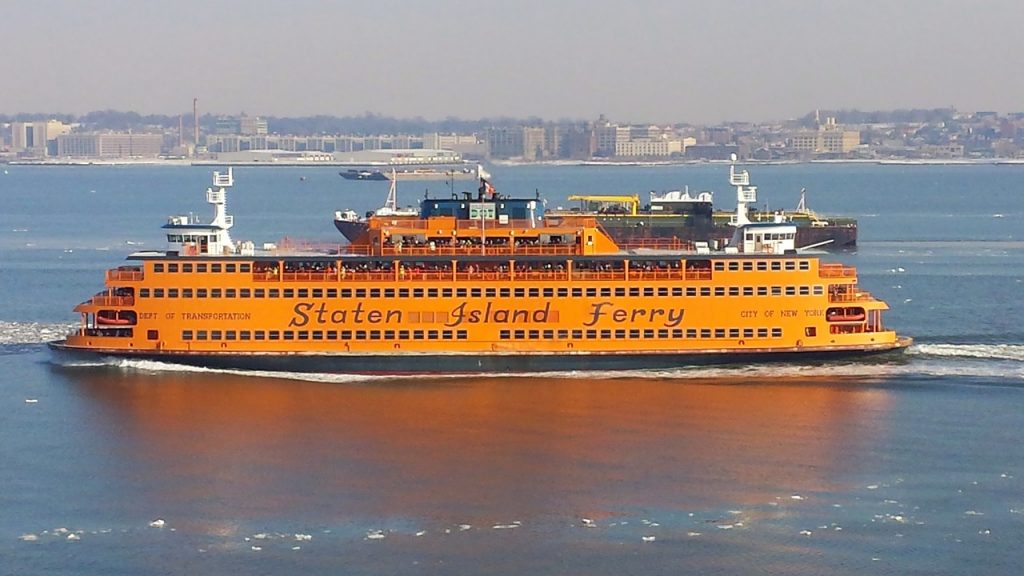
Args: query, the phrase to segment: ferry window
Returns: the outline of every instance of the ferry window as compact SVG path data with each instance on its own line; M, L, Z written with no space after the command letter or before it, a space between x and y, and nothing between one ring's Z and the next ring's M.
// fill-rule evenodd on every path
M225 339L228 340L236 340L237 336L237 335L236 331L230 330L225 332Z
M193 332L190 330L186 330L182 332L181 336L182 340L188 341L193 339Z
M762 338L767 338L768 336L768 329L766 328L758 328L757 331L757 337Z
M178 289L174 288L170 288L167 290L167 294L168 298L177 298L178 296Z
M283 289L283 297L286 298L294 298L295 291L291 288L285 288L287 289Z
M569 337L569 331L567 330L562 329L557 331L557 338L560 339L568 339Z
M199 273L206 273L207 271L207 265L205 264L196 264L196 272Z
M518 288L514 289L514 296L517 298L524 298L526 294L524 289L522 288Z
M294 332L290 330L285 330L287 331L283 331L283 339L286 340L294 340L295 336Z
M597 289L595 288L587 288L586 291L586 296L589 297L596 297L597 295Z
M551 298L554 297L554 289L550 288L544 288L542 292L542 295L547 298Z
M261 330L258 330L254 332L254 339L260 341L264 340L265 338L265 332Z
M192 298L194 297L194 293L192 288L185 288L181 290L181 297L184 298Z
M796 263L793 261L785 261L784 266L785 270L790 271L792 271L796 269Z
M711 338L711 331L710 329L702 328L704 329L700 329L700 337L703 338Z
M268 296L270 298L279 298L280 296L280 290L275 288L269 289Z
M679 287L673 287L671 291L672 296L676 297L680 297L683 296L684 292L683 288Z
M464 288L459 288L455 291L455 295L459 298L466 298L467 296L467 290Z
M803 296L806 296L810 294L810 287L805 285L799 287L799 294Z
M410 336L410 332L407 330L402 330L398 331L398 339L401 340L408 340Z
M352 338L352 332L347 330L341 331L340 336L341 340L351 340Z
M499 333L499 339L501 339L506 340L510 338L510 331L508 330L500 330Z
M395 338L395 332L392 330L385 330L383 334L383 338L386 340L394 340Z
M210 265L210 271L213 273L220 273L222 269L222 265L217 263Z
M716 328L714 331L714 337L717 338L724 338L726 333L726 332L724 328Z
M412 297L415 298L422 298L424 294L424 293L423 289L419 288L415 288L412 292Z
M309 290L306 288L301 288L297 290L298 297L303 298L308 298L309 296Z
M529 288L528 293L529 297L539 297L540 295L540 290L537 288Z
M356 289L354 292L355 298L362 299L366 297L366 290L364 289Z
M772 261L771 264L771 270L774 271L779 271L782 269L781 266L781 262L777 261Z
M694 297L697 296L697 289L694 287L687 287L686 290L686 296Z
M757 295L760 296L767 296L768 292L768 290L766 286L758 286L757 289Z
M328 330L326 333L326 339L331 340L337 340L338 338L338 332L335 330Z
M683 336L683 330L681 329L673 329L672 334L673 338L682 338Z
M596 330L587 330L586 333L586 338L589 339L596 339L598 334Z
M753 269L753 264L752 262L748 260L749 261L744 261L742 264L742 269L745 271L752 271Z
M669 291L667 287L659 287L657 290L657 295L660 297L664 297L669 295Z
M724 296L725 294L725 287L724 287L719 286L714 288L714 292L715 296Z
M697 338L697 331L698 330L690 328L692 329L686 329L686 338Z
M167 271L170 273L177 273L178 271L178 264L176 263L169 263L167 267Z
M469 290L470 297L474 298L478 298L482 297L483 293L482 289L478 288L473 288Z
M465 330L460 330L456 331L456 338L459 340L466 340L468 337L468 332Z
M245 341L247 341L251 339L251 332L246 330L244 331L240 331L239 334L239 339Z
M312 297L315 298L323 298L324 292L322 288L316 288L311 291L312 293Z
M153 267L153 271L156 273L163 273L164 271L164 267L163 263L154 263Z
M338 292L338 290L334 288L331 288L327 289L326 294L327 298L331 298L332 299L337 298Z
M785 294L789 296L797 295L796 294L796 287L792 286L786 286L785 289Z
M257 298L264 298L265 296L265 289L259 288L255 289L254 290L254 297Z
M813 327L806 327L805 330L805 336L808 337L812 337L816 336L816 327L811 326Z
M199 340L207 340L207 332L204 330L200 330L196 332L196 339Z
M438 296L438 290L435 288L429 288L431 289L427 289L427 297L430 298L437 298Z
M581 288L572 288L571 293L573 298L578 298L583 296L583 289Z
M378 298L382 295L380 289L374 288L375 289L370 289L369 294L370 298Z
M484 290L485 297L489 298L493 298L497 297L497 291L493 288L488 288Z
M153 294L154 298L163 298L164 296L164 289L160 288L156 288L153 290Z
M515 330L514 333L514 339L524 339L525 337L525 331L523 330Z
M717 271L724 271L725 269L725 263L723 262L717 261L719 262L714 262L714 270Z
M268 338L270 340L279 340L280 338L280 332L275 330L269 331Z
M638 329L631 329L629 332L629 338L634 339L639 339L640 337L640 330Z
M395 296L395 290L390 288L384 290L383 294L385 298L394 298ZM315 293L314 292L314 297L317 297Z
M210 339L213 340L221 340L222 338L222 332L218 330L215 330L210 332Z
M550 330L543 330L542 335L543 339L548 340L554 339L554 331Z
M224 294L226 298L236 298L237 296L237 290L233 288L229 288L224 290Z
M369 333L369 338L372 340L380 340L381 338L381 332L378 330L371 330Z
M298 339L299 340L308 340L309 338L309 332L307 331L300 331L297 333ZM321 334L321 339L322 337L322 332Z
M528 338L530 339L534 339L534 340L539 338L540 332L537 330L529 330L528 333Z
M602 339L611 339L612 335L612 334L611 330L604 329L606 330L601 330L600 333Z
M582 339L583 337L583 331L581 330L573 330L572 329L571 334L572 339Z
M730 338L739 338L740 336L740 330L737 328L730 328L728 332Z
M193 265L190 263L184 263L181 265L181 269L183 273L191 273L193 269Z
M236 272L236 265L232 263L228 263L230 264L225 264L224 267L226 273L232 273Z
M159 332L156 330L148 330L147 333L147 339L150 340L159 340Z
M766 271L768 265L766 261L760 260L759 262L758 260L756 266L758 271Z
M782 294L781 286L772 286L771 289L771 295L774 296L778 296Z
M659 329L657 333L657 337L662 339L670 337L669 336L669 330L667 329Z
M636 287L633 287L629 288L629 296L633 297L637 297L640 296L640 288Z
M652 287L645 287L643 290L643 295L646 297L653 297L655 293L654 288Z
M603 287L600 289L600 293L601 297L611 297L612 295L612 289L608 287Z
M245 263L239 265L239 271L245 273L251 272L251 265L247 263Z
M734 286L730 286L728 289L728 295L731 296L738 296L740 295L740 291L739 287Z
M140 298L148 298L150 295L150 289L146 288L141 288L139 292Z
M446 298L451 298L453 295L453 290L449 288L445 288L441 290L441 297Z
M820 296L824 294L824 290L823 286L819 285L815 285L817 286L813 286L813 295Z
M771 331L771 336L774 338L781 338L782 336L782 329L780 328L772 328Z
M810 269L810 265L809 261L805 260L799 262L799 270L806 271Z
M557 291L557 297L562 298L566 298L569 294L569 290L566 288L558 288Z
M617 287L614 291L616 297L622 297L626 296L626 289L621 287Z
M728 269L731 271L738 271L739 269L739 262L735 261L730 261L728 264Z
M450 330L443 330L441 334L441 338L444 340L451 340L453 336L453 332Z
M700 295L703 296L710 296L711 294L711 289L708 287L701 287L700 290Z
M749 286L744 286L742 290L743 294L743 296L753 296L754 294L754 288Z
M501 288L499 291L499 296L503 298L508 298L512 295L510 289L506 288Z
M196 298L205 298L208 296L207 289L203 288L199 288L197 289L196 290Z
M430 340L437 340L438 338L438 331L434 330L428 330L427 333L427 338Z
M413 339L416 340L423 340L424 338L424 331L420 330L417 330L413 331Z
M210 297L213 298L221 298L222 296L222 289L218 288L214 288L210 290Z
M359 331L355 331L354 336L355 336L355 340L365 340L366 338L366 332L361 330L357 330Z

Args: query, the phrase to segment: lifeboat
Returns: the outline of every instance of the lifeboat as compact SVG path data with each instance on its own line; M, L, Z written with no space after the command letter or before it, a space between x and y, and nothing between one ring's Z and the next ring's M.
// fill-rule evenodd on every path
M866 315L864 309L860 307L854 307L840 308L829 308L826 312L826 320L829 322L841 323L848 322L862 322L866 319Z
M100 310L96 316L96 321L97 325L112 326L121 326L134 325L137 319L135 311Z

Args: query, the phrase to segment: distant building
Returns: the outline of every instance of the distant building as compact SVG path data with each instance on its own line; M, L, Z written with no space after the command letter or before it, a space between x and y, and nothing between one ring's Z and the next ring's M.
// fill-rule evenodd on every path
M76 134L62 134L56 138L57 150L56 155L63 157L90 158L152 158L157 157L162 153L163 143L163 134L137 134L129 132L127 133Z
M845 130L837 124L835 118L831 117L826 119L825 124L820 125L817 131L798 132L790 136L788 143L790 150L797 155L845 155L853 152L861 143L861 135L859 131L853 130Z
M243 113L238 120L238 133L244 135L264 135L268 134L268 125L266 120L256 116L249 116Z
M56 120L27 122L11 122L11 151L19 154L44 157L57 154L56 140L60 135L70 133L72 126Z

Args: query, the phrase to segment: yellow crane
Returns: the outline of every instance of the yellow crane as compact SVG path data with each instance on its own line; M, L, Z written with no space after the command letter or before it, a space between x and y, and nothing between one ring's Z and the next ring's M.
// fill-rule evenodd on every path
M635 216L637 215L640 202L639 196L635 194L633 195L572 195L568 197L568 201L579 201L587 203L608 204L622 204L627 206L630 215Z

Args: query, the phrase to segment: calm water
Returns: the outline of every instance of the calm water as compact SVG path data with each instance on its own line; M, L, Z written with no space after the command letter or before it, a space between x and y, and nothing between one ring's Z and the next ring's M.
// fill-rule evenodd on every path
M855 252L826 257L858 266L862 286L891 303L887 322L918 342L903 358L831 365L754 366L666 372L387 380L326 375L298 380L286 374L217 373L142 363L88 366L56 366L44 345L78 320L70 308L101 287L102 272L138 248L161 248L160 226L168 214L212 212L203 200L211 169L179 167L0 167L0 574L522 574L526 573L605 574L1017 574L1024 531L1024 387L1024 166L947 166L796 165L750 167L763 206L790 209L806 187L812 209L860 218L860 246ZM375 208L385 199L387 184L343 181L332 169L240 168L229 201L236 239L276 241L286 236L334 242L333 210ZM669 167L494 167L499 191L522 194L538 189L553 207L573 193L638 193L682 187L715 190L718 206L735 206L724 165ZM444 194L443 182L399 185L401 203L413 203L427 187Z

